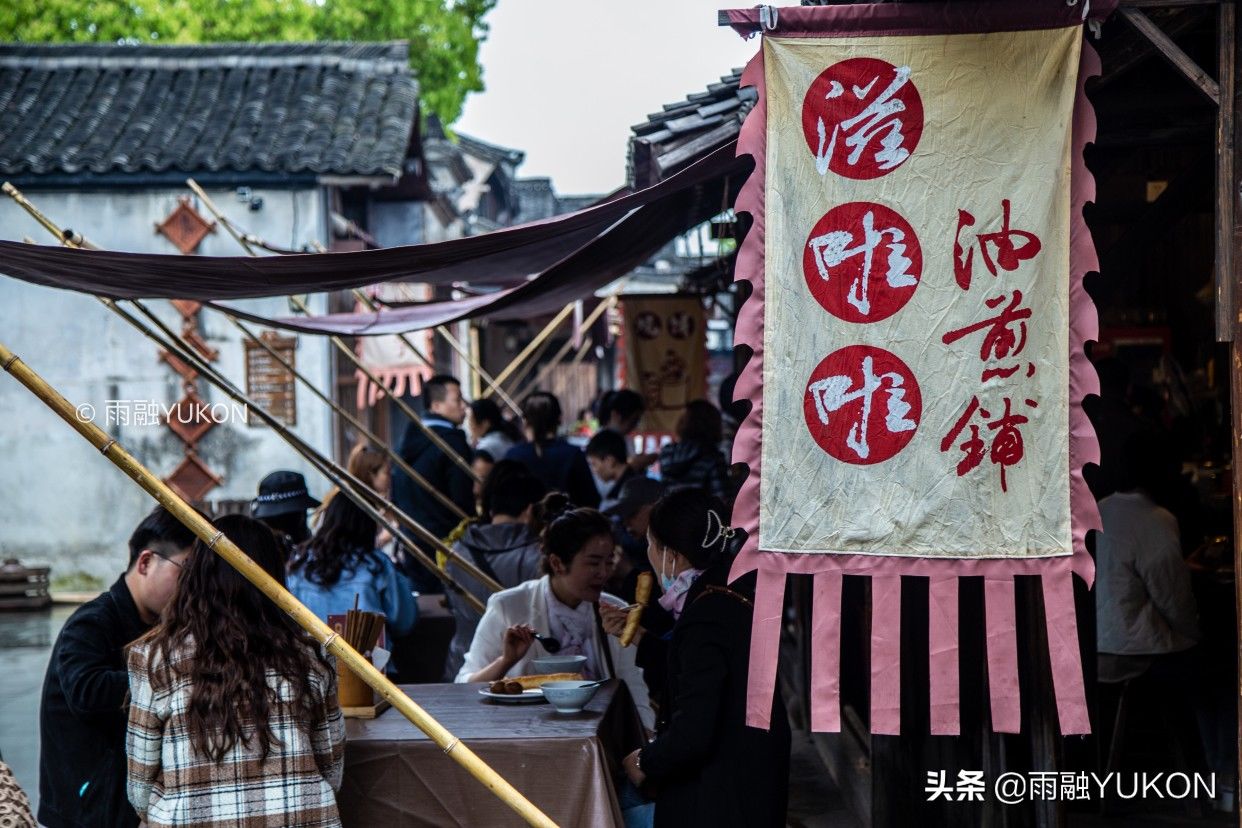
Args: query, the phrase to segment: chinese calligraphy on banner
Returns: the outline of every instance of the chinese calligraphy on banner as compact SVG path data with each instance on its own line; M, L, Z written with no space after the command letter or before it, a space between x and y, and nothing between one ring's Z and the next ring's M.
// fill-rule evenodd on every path
M1081 33L1073 27L993 35L987 70L971 78L961 68L981 65L980 37L800 39L768 36L763 43L768 102L768 204L767 242L765 352L785 355L765 364L760 542L764 550L941 557L999 557L1070 555L1068 448L1068 237L1070 129ZM805 509L805 492L833 492L814 510ZM1038 112L1041 140L1031 140L1031 111Z
M625 337L626 385L642 394L646 406L641 427L643 433L672 434L687 402L703 397L706 389L706 321L701 299L694 296L645 295L624 297L622 304L626 328Z
M1097 265L1080 211L1092 186L1080 156L1094 126L1081 85L1098 60L1082 39L1083 14L1058 5L966 3L741 10L726 13L736 29L763 32L762 48L741 81L758 89L759 100L743 127L738 153L754 156L756 168L735 205L756 220L739 253L736 278L750 281L755 292L739 314L736 339L756 350L736 386L755 406L739 430L734 458L751 466L732 518L749 536L732 572L759 571L747 720L761 727L768 721L784 577L791 572L815 575L812 628L826 639L812 656L812 727L839 730L839 604L842 575L869 575L872 583L871 731L892 734L900 730L900 596L903 575L928 577L932 733L957 733L957 578L983 575L988 633L988 676L994 729L1019 729L1013 576L1041 575L1060 725L1065 734L1088 731L1070 576L1092 577L1083 539L1099 519L1080 472L1098 450L1080 399L1097 388L1081 345L1095 334L1095 315L1080 280Z

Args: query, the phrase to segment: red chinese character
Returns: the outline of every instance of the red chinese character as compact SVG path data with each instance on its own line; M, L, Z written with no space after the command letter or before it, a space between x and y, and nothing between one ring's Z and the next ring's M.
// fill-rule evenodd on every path
M956 468L957 477L963 476L978 466L985 455L984 443L979 433L979 426L971 421L977 412L981 415L988 430L996 432L987 453L992 463L1000 467L1000 479L1002 492L1007 492L1007 467L1015 465L1024 458L1024 441L1019 426L1029 422L1029 417L1012 413L1011 398L1003 398L1004 414L995 420L986 422L993 415L981 406L977 397L972 398L965 411L941 441L940 451L947 452L966 428L970 428L970 436L957 446L964 453ZM1025 399L1025 404L1030 408L1038 408L1035 400Z
M922 415L921 393L914 375L900 358L880 348L858 345L840 349L822 360L809 378L804 397L804 416L810 433L823 450L842 462L864 465L882 462L901 452L913 437Z
M897 67L885 61L872 58L851 58L832 65L812 82L804 99L802 113L804 136L815 157L817 170L822 177L829 170L852 179L872 179L887 174L907 160L920 140L924 124L924 114L920 96L912 80L910 66Z
M1021 353L1027 341L1027 329L1025 320L1032 316L1030 308L1019 308L1023 295L1020 290L1014 289L1008 306L997 315L944 334L942 341L946 344L951 344L971 333L988 328L980 347L980 359L986 361L1005 358ZM985 301L988 308L995 309L1006 299L1003 294Z
M961 477L974 468L979 465L986 453L983 442L980 438L978 426L973 423L969 425L971 433L970 437L957 447L963 451L964 455L957 465L957 476ZM952 447L953 443L965 428L976 411L980 411L984 418L991 417L990 413L981 408L977 396L972 398L965 411L950 431L942 440L940 450L945 453Z
M1010 200L1005 198L1002 202L1002 226L1000 231L989 233L977 233L976 238L984 265L993 276L997 276L997 268L1009 272L1015 271L1022 261L1034 258L1041 249L1041 242L1034 234L1027 231L1010 229ZM964 290L969 289L973 272L974 243L962 248L962 230L975 225L975 216L960 208L954 246L954 268L957 284ZM1019 245L1014 242L1013 237L1024 239ZM990 244L996 253L988 248Z
M923 264L921 247L913 229L898 213L883 205L867 202L852 202L832 208L816 223L809 236L803 252L804 277L811 292L821 305L836 317L849 322L864 323L879 321L893 315L908 302L918 285Z
M1024 455L1023 437L1017 426L1027 423L1030 419L1025 416L1011 413L1011 399L1004 398L1004 416L988 424L988 429L998 431L993 439L990 451L991 462L1000 466L1000 474L1002 491L1007 491L1006 468L1021 461ZM1027 399L1026 404L1032 408L1038 407L1034 401Z

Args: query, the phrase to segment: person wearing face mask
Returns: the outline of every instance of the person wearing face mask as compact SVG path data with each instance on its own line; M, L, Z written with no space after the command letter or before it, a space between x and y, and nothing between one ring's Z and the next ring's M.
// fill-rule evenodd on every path
M774 696L770 731L746 727L746 694L755 584L754 572L729 584L730 542L735 533L726 523L728 516L722 500L697 488L681 487L668 492L652 510L648 536L650 561L665 591L658 603L676 618L670 640L668 677L655 739L626 757L623 764L629 779L637 786L653 792L655 827L688 825L751 826L784 825L785 819L791 733L779 687Z
M625 602L602 591L612 569L614 545L610 521L593 508L572 508L566 495L552 492L541 502L539 511L544 528L542 539L546 575L491 595L456 678L457 683L482 682L535 673L533 659L551 654L532 636L536 631L556 639L561 645L556 655L582 655L587 658L583 672L587 679L621 679L627 685L644 727L654 727L654 715L641 671L635 664L635 648L621 648L618 639L603 632L597 605L603 600L618 604Z

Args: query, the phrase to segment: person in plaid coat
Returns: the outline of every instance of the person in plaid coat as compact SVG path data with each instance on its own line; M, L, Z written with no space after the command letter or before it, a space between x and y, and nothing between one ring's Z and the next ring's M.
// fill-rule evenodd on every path
M335 796L343 774L344 724L337 698L335 668L315 642L278 607L200 541L186 561L175 596L159 625L132 645L128 660L131 699L127 731L128 796L143 823L151 828L180 827L340 826ZM230 514L215 525L283 585L283 558L272 532L251 518Z

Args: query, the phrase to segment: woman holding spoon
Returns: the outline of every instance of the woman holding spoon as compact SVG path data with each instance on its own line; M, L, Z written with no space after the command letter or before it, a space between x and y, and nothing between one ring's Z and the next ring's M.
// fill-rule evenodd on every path
M597 609L601 600L617 604L624 602L603 592L614 561L614 543L610 522L595 509L573 509L565 494L550 493L541 504L544 525L543 542L546 575L492 595L456 678L457 682L489 682L505 677L534 674L533 659L547 655L580 655L587 658L582 672L587 679L619 678L627 683L645 727L652 728L654 720L642 674L634 662L634 648L622 648L615 637L604 634Z

